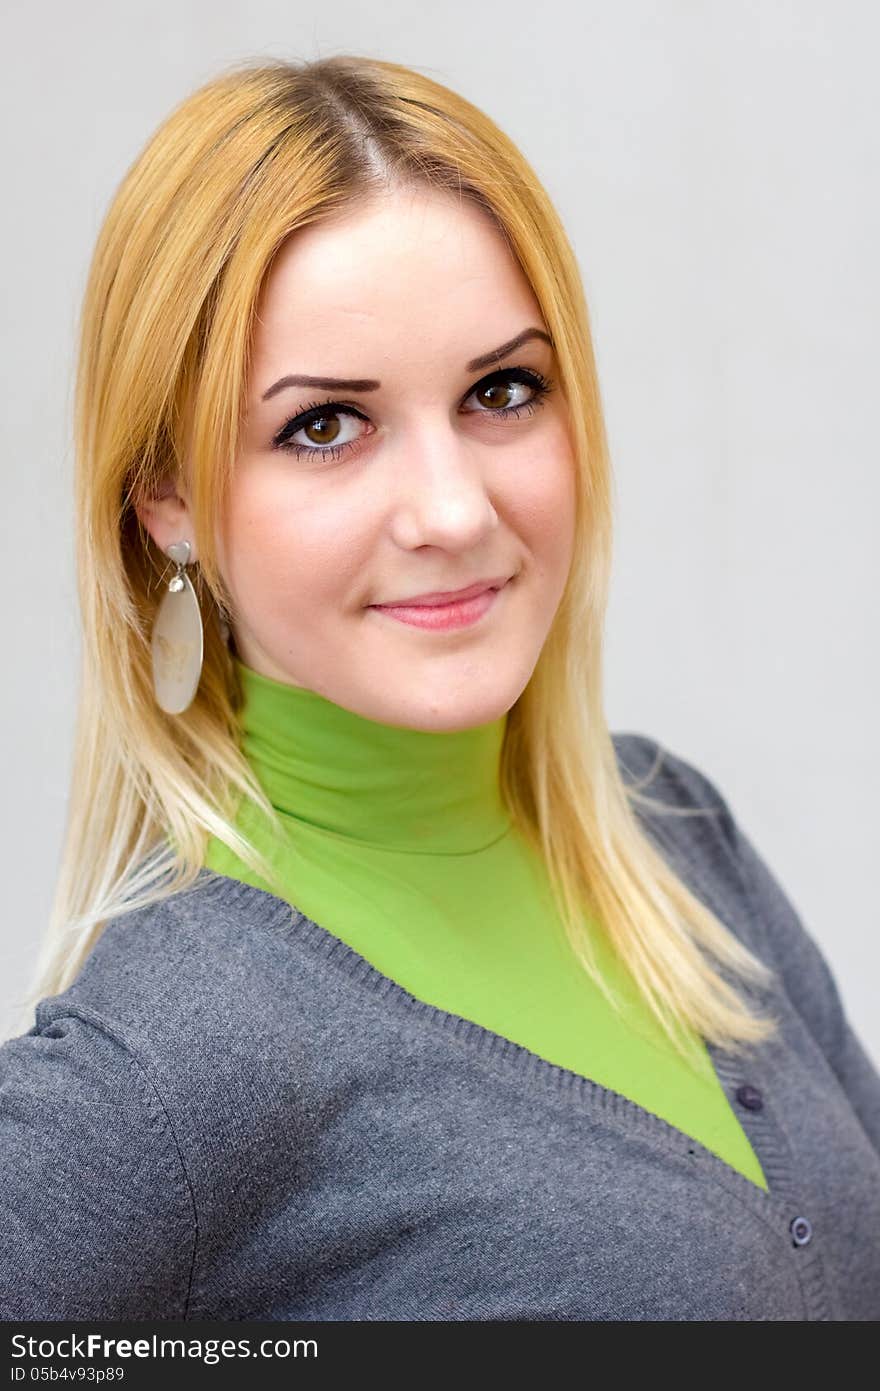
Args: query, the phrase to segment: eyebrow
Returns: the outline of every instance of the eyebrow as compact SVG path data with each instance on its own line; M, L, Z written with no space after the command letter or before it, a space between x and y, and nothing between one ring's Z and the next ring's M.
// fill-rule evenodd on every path
M299 374L283 376L264 392L261 399L266 401L284 389L294 386L333 390L344 390L359 393L379 389L382 383L375 379L354 379L327 377ZM548 333L537 327L529 327L488 353L478 356L466 364L466 371L471 372L489 366L505 357L531 339L542 339L553 347L553 340Z

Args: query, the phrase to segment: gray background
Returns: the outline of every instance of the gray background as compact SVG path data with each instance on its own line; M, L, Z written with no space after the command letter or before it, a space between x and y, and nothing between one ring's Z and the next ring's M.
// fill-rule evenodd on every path
M608 631L607 709L612 729L649 733L711 775L781 881L832 965L851 1020L875 1061L880 1058L878 906L873 874L878 856L878 559L877 338L880 315L877 56L880 8L872 3L744 2L487 3L290 5L262 0L27 5L4 5L3 163L4 215L2 614L4 627L2 849L6 904L0 943L0 1026L34 956L49 908L65 815L79 644L72 555L71 415L76 314L98 226L122 174L169 109L223 65L253 55L307 58L349 51L414 65L479 104L522 146L557 205L579 257L591 312L617 482L617 549Z

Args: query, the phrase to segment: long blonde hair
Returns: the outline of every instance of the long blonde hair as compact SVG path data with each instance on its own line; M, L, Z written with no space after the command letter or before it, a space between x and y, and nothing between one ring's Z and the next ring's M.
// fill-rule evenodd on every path
M30 1027L35 1002L72 984L108 920L191 887L204 864L208 836L215 835L266 881L277 885L270 866L234 825L233 800L242 793L277 827L276 815L238 746L236 719L242 697L220 625L232 610L214 552L215 531L239 447L256 302L273 257L287 236L393 186L429 185L471 200L490 214L532 287L555 344L578 472L577 537L568 584L532 677L508 716L501 766L502 790L512 818L544 856L563 921L579 960L605 992L585 928L585 908L603 929L672 1042L684 1053L687 1030L732 1051L744 1051L776 1030L777 1020L752 1013L736 981L765 985L773 975L678 877L638 824L634 804L666 809L623 781L603 711L603 629L611 564L612 518L611 470L586 302L577 264L561 222L537 177L515 144L476 106L416 70L367 57L336 56L311 62L253 59L229 68L187 97L162 124L124 176L100 230L83 299L75 403L77 585L83 625L82 668L66 831L51 918L19 1028ZM135 501L155 495L171 479L189 486L197 544L196 585L206 620L204 663L197 697L183 715L169 717L157 707L152 688L150 629L169 564L136 517Z

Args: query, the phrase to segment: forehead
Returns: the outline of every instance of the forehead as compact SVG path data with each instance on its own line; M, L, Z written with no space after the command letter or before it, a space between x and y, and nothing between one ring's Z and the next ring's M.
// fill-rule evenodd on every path
M411 189L382 195L345 214L294 232L280 249L263 286L255 334L255 354L267 366L275 363L283 369L331 367L358 366L354 356L362 349L390 357L399 349L431 348L435 354L447 344L461 361L516 333L527 322L542 323L537 301L524 274L489 214L472 203L440 190Z

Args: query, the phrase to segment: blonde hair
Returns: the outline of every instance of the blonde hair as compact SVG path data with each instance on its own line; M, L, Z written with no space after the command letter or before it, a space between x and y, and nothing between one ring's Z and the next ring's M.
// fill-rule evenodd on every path
M514 143L480 109L416 70L372 58L335 56L307 63L252 59L226 70L187 97L162 124L124 176L100 230L83 299L75 403L77 572L83 630L82 669L66 833L50 921L21 1028L29 1027L35 1002L72 984L107 921L191 887L203 866L209 835L217 836L266 882L278 884L271 867L233 825L235 797L243 793L278 828L277 816L238 747L236 719L242 697L221 627L232 606L217 565L213 541L239 444L256 302L274 255L288 236L393 187L426 185L474 202L491 216L532 287L555 345L578 473L576 551L565 592L529 684L509 713L501 763L502 790L512 818L544 856L563 922L582 965L607 995L585 929L585 909L603 929L672 1042L684 1054L687 1029L731 1051L743 1051L775 1030L777 1021L755 1015L723 967L744 983L766 984L772 974L679 878L638 824L633 805L670 810L624 784L603 711L602 635L611 565L611 470L586 302L574 253L545 190ZM196 586L206 618L203 674L194 703L179 717L163 714L153 696L149 632L169 563L143 528L133 505L184 478L189 489L197 548Z

